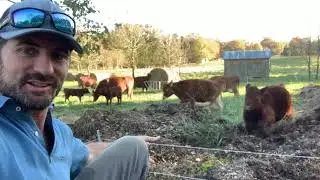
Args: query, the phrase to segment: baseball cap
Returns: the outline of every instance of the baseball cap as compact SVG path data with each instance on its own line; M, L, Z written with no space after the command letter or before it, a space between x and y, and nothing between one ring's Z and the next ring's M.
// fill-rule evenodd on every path
M57 5L53 2L49 0L26 0L12 4L6 11L5 11L0 19L0 37L7 40L38 32L49 33L61 38L65 39L70 45L72 49L79 53L83 52L81 47L74 37L75 33L75 23L73 19L69 16ZM34 23L35 22L39 24L39 26L25 26L25 24L22 25L17 23L13 18L17 17L11 14L16 13L18 17L26 22L30 22ZM27 19L31 13L38 13L32 17L40 18L35 16L41 14L42 18L34 20L34 19L28 21Z

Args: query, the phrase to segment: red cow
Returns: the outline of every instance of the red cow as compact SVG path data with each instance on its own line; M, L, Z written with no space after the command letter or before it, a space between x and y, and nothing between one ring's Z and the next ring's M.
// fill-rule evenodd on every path
M129 98L131 99L133 94L134 79L130 76L126 76L122 77L113 76L109 78L109 86L111 87L115 86L119 86L121 89L122 93L125 92L127 92Z
M83 87L82 88L86 87L90 87L94 89L96 88L97 84L97 80L94 76L82 75L84 76L80 76L78 82L79 86Z
M163 86L163 99L165 99L169 97L174 94L179 98L181 103L184 103L191 102L192 106L194 106L196 102L210 102L210 104L217 103L220 109L222 109L222 103L220 98L219 97L224 86L223 84L209 80L194 79L191 79L187 80L183 80L174 83L172 82Z
M282 119L286 119L288 120L292 118L294 114L293 110L292 99L291 95L286 89L283 84L279 85L272 86L268 86L258 90L258 88L247 83L246 88L244 110L243 114L246 130L247 128L248 133L252 133L256 131L263 133L266 127L269 127L278 121Z
M126 82L128 97L131 99L133 95L134 82L134 78L130 76L124 76L125 82Z
M240 81L240 80L239 76L214 76L216 77L211 77L210 80L216 80L218 79L224 81L224 82L226 86L226 88L222 91L225 92L230 92L230 91L234 93L235 96L239 96L239 90L238 92Z
M133 88L134 82L133 78L129 76L121 77L119 77L113 76L108 79L102 80L98 85L96 89L93 93L94 101L96 101L99 97L101 95L105 96L107 100L107 104L109 99L111 104L111 99L114 97L118 97L118 102L121 103L122 99L122 93L126 91L127 91L129 97L131 98L133 93Z

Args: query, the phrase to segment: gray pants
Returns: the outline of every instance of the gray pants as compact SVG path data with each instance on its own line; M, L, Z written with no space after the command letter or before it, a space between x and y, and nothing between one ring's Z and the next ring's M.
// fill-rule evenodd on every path
M125 136L115 141L107 147L105 151L94 160L82 169L78 176L74 179L79 180L139 180L146 179L147 174L148 170L148 158L149 160L148 147L144 141L133 136Z

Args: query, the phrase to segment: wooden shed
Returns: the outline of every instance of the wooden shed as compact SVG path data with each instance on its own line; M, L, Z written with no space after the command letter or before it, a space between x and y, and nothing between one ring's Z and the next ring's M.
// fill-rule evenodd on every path
M255 78L261 78L265 79L269 78L270 66L270 59L273 53L269 50L260 51L256 50L249 50L247 51L225 51L223 56L224 62L224 75L235 75L239 76L241 81L245 81L254 79Z

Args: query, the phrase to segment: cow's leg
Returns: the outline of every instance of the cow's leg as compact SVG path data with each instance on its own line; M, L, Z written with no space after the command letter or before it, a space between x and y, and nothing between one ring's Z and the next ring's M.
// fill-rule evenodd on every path
M210 101L210 104L214 109L223 111L223 103L221 99L221 98L220 94L216 99Z
M81 104L81 98L83 97L79 96L78 97Z
M291 120L293 117L295 113L294 112L293 107L291 104L283 119L287 120Z

